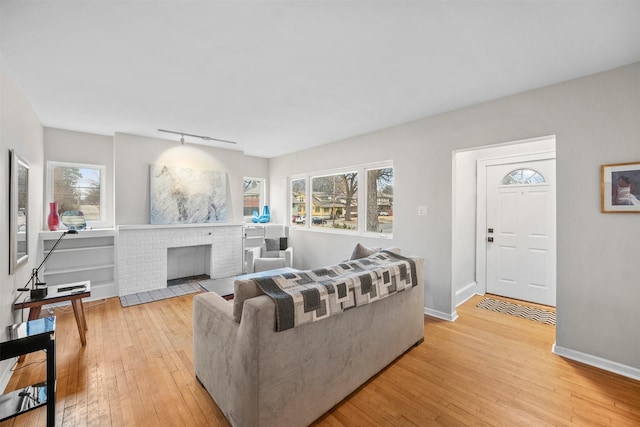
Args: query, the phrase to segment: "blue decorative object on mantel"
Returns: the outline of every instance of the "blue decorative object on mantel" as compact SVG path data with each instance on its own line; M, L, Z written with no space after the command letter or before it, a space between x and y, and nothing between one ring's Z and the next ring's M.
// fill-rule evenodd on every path
M66 226L68 230L84 230L87 226L84 214L82 211L76 210L66 211L61 215L61 222Z
M257 210L253 211L252 218L252 222L255 223L265 223L270 222L270 213L269 208L266 204L263 208L263 212L260 216Z
M259 218L258 221L261 223L266 223L270 221L270 211L268 205L264 205L262 214Z

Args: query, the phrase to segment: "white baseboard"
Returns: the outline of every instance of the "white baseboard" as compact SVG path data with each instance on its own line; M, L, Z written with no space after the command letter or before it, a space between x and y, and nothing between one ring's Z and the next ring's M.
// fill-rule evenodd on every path
M18 358L14 356L14 358L7 359L6 367L5 369L0 377L0 390L4 391L6 388L11 378L13 371L12 373L11 369L15 364L16 363Z
M478 282L474 281L465 286L457 291L456 290L455 297L455 307L457 307L464 303L478 293L477 288Z
M629 366L578 351L559 346L555 342L552 348L552 352L560 356L608 371L631 378L635 380L640 380L640 369Z
M424 314L429 316L438 318L444 320L454 322L458 317L456 310L452 313L447 313L431 309L425 307L424 310Z

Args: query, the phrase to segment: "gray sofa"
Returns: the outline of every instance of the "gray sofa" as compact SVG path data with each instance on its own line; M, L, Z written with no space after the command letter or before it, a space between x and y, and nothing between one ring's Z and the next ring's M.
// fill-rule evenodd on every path
M374 302L347 310L334 316L279 332L275 331L276 308L271 298L263 293L252 280L236 280L234 301L227 301L212 292L197 295L193 301L194 366L197 377L233 426L305 426L317 419L411 347L421 342L424 336L424 259L412 256L416 266L417 285Z

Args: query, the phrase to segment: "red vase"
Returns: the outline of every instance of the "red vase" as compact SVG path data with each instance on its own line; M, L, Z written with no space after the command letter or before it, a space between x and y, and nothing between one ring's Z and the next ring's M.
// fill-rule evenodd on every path
M58 230L60 219L58 211L58 204L55 202L51 202L50 204L49 202L50 210L47 220L48 226L48 227L50 231L54 231Z

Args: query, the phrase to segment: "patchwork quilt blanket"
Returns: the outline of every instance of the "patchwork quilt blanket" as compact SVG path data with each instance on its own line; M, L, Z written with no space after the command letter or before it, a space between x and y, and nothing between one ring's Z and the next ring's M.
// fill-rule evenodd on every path
M253 279L266 295L273 299L276 307L276 331L283 331L304 324L320 320L352 308L373 302L417 285L416 268L415 262L411 259L392 252L383 250L368 257L342 263L328 267Z

